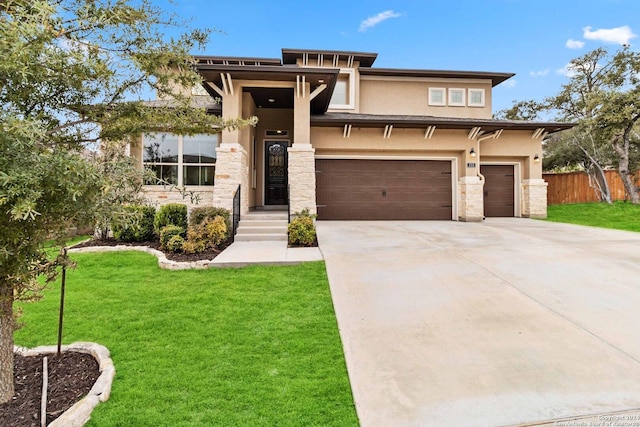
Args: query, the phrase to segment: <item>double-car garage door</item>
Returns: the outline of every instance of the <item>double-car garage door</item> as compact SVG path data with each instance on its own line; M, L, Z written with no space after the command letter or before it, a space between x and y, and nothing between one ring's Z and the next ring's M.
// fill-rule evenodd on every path
M318 211L318 219L355 220L452 220L452 173L450 161L423 160L392 160L316 159L316 188Z
M452 165L451 161L427 160L378 160L346 159L316 159L316 187L318 215L318 219L351 220L452 220ZM515 215L514 183L514 165L482 165L480 169L485 178L483 199L485 217L511 217Z

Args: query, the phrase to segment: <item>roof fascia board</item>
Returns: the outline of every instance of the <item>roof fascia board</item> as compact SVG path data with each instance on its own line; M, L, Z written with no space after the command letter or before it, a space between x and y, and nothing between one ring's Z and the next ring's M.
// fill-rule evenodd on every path
M421 77L436 77L453 79L468 78L491 79L493 87L514 76L514 73L502 73L494 72L472 71L435 70L407 69L373 68L364 68L359 71L361 75L396 76Z
M387 76L365 75L360 74L360 81L390 81L413 82L418 82L425 83L423 82L444 83L452 83L452 78L432 77L415 77L409 76L405 77L399 76ZM456 84L486 84L492 80L490 79L481 79L461 78L459 79L455 79Z

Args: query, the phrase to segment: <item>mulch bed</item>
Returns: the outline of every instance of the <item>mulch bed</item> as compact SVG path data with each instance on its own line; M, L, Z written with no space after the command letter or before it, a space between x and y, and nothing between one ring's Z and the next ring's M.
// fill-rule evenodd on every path
M53 421L86 395L87 395L100 375L98 363L92 355L78 352L64 352L60 356L54 354L47 355L48 361L47 424ZM41 423L41 408L43 373L43 356L27 356L15 355L14 374L15 394L11 402L0 404L0 425L4 427L39 427Z
M92 239L85 242L75 245L74 248L100 246L116 246L120 245L129 246L146 246L160 251L164 253L167 259L179 262L190 262L204 260L212 260L226 248L231 244L231 241L223 242L218 251L207 251L193 254L179 253L175 253L163 250L158 240L151 241L127 243L115 240L115 239Z

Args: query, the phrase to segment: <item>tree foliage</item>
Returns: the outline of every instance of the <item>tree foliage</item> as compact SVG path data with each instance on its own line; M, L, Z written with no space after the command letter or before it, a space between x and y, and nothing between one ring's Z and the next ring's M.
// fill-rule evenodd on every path
M556 96L547 100L548 108L558 111L562 119L579 121L577 132L583 133L578 146L598 170L608 165L617 167L630 199L634 203L640 203L640 193L633 177L638 165L636 161L639 141L635 129L640 117L640 53L632 51L626 46L612 55L602 48L597 49L571 61L568 69L571 73L569 82L564 85Z
M87 144L106 146L149 131L165 130L181 134L212 133L224 128L235 128L252 122L240 119L226 120L206 114L205 108L193 108L189 88L201 84L201 78L194 69L190 52L202 48L207 41L208 32L189 29L185 23L153 6L150 0L3 0L0 4L0 239L0 403L8 401L13 396L13 301L37 297L39 287L35 278L44 273L48 281L55 277L56 267L69 261L62 257L49 259L42 247L47 239L56 239L61 245L63 232L72 223L96 220L96 214L105 211L96 207L96 202L113 190L115 181L107 179L99 167L110 168L115 158L104 158L98 166L86 160L82 153ZM167 103L150 105L139 99L154 92ZM181 36L165 37L166 28L184 32Z
M543 111L555 112L559 120L576 122L577 126L571 131L545 141L545 167L550 168L560 168L576 165L582 166L590 175L594 188L601 193L602 199L611 201L603 171L606 167L616 167L619 172L630 200L634 203L640 203L640 191L633 175L640 165L640 138L638 132L638 123L640 119L640 53L631 51L628 46L624 46L612 55L601 47L571 61L568 66L569 78L556 95L538 103L531 101L521 101L502 113L503 118L520 112Z

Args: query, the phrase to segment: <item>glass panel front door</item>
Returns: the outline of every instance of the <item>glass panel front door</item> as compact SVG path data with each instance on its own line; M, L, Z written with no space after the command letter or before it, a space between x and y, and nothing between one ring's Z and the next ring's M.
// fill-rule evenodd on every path
M287 184L288 184L287 159L287 154L288 142L284 141L265 141L265 205L284 205L288 204Z

